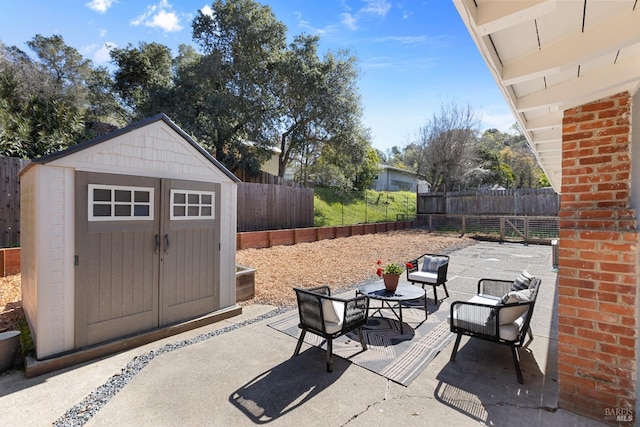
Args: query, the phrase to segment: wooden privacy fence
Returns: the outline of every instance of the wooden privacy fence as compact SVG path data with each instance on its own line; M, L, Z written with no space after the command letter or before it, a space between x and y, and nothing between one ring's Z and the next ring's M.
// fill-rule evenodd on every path
M242 182L249 183L270 184L287 186L294 187L298 187L302 188L303 186L297 182L262 171L259 171L257 175L251 175L239 168L234 171L234 175L239 178Z
M20 242L19 235L20 225L19 221L20 215L20 204L19 181L18 174L23 167L27 165L30 161L25 159L12 158L6 157L0 157L0 247L6 247L19 246Z
M297 186L269 184L248 183L240 182L238 187L237 232L252 231L314 227L314 190ZM20 188L18 174L20 170L30 162L29 160L4 157L0 157L0 248L20 246Z
M294 187L268 184L246 183L238 183L237 222L237 232L314 227L314 190L310 188Z
M438 193L424 193L418 194L417 209L417 214L448 214L507 215L524 216L528 215L539 216L557 216L559 212L559 196L551 187L541 189L490 190L458 192Z

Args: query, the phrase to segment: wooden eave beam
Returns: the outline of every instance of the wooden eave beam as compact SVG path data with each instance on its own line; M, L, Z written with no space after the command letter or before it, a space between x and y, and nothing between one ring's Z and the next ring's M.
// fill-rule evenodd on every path
M640 55L634 57L618 63L608 65L584 75L540 91L518 98L515 102L517 112L524 112L556 105L562 105L565 109L577 99L582 100L592 98L593 100L624 90L629 86L636 85L640 77Z
M559 71L563 68L580 64L607 53L616 51L640 42L640 9L632 12L627 12L582 33L573 34L540 49L528 55L503 64L502 73L502 80L504 85L511 85L537 78Z
M552 0L529 0L525 1L496 1L484 3L474 9L467 7L479 35L488 35L513 26L532 20L556 10L556 2Z

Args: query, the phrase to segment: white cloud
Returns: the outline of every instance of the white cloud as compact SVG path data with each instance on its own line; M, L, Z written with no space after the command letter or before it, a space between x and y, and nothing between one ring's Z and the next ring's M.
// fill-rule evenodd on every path
M354 16L349 13L343 13L340 15L342 24L346 27L351 30L355 30L358 28L357 24L357 20Z
M102 64L107 63L111 60L110 53L111 50L117 47L117 44L113 42L105 42L101 48L96 51L93 58L93 62L97 64Z
M112 5L115 1L116 0L93 0L85 4L86 6L95 11L99 13L104 14Z
M79 51L83 56L87 56L93 52L97 47L98 46L94 43L91 44L86 46L81 47L79 50Z
M213 12L212 8L208 5L204 5L200 10L200 12L204 15L212 17L213 16Z
M367 4L362 8L360 9L360 13L364 13L368 14L377 15L383 17L387 14L391 7L391 3L386 0L362 0Z
M147 6L145 12L135 19L131 21L131 25L136 26L142 25L154 28L159 28L166 32L172 32L181 31L183 28L177 15L172 9L172 7L167 0L161 0L158 4Z
M105 36L107 34L107 30L105 29L99 29L99 35L101 38Z
M167 12L161 9L157 14L153 16L151 22L144 24L151 27L158 27L162 29L167 32L181 31L183 27L180 24L179 20L175 12Z
M302 29L307 33L311 34L320 35L320 36L336 32L337 28L336 25L328 25L322 28L317 28L312 26L308 21L303 19L302 15L303 14L297 11L292 13L296 16L297 22L297 26Z
M344 12L340 14L340 19L343 26L350 30L354 31L358 29L358 23L360 19L371 15L380 17L384 17L391 8L391 4L386 0L361 0L365 2L365 5L354 14L349 11L352 10L345 5L347 4L343 4Z
M388 42L386 41L398 42L402 44L423 44L428 42L431 40L426 36L390 36L384 37L374 39L375 42Z

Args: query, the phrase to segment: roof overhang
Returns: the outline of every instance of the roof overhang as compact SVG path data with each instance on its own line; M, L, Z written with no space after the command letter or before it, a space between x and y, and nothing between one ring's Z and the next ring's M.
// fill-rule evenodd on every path
M640 0L532 0L512 1L490 0L452 0L496 81L537 159L556 191L560 193L562 173L562 117L565 110L625 91L635 94L640 84Z

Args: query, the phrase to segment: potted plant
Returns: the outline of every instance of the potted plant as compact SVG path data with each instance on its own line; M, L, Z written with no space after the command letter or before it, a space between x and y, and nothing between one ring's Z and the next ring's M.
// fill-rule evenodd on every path
M405 270L398 264L394 263L390 263L384 266L382 264L381 260L378 260L376 274L383 278L385 289L390 292L394 292L397 288L399 280L400 275Z

